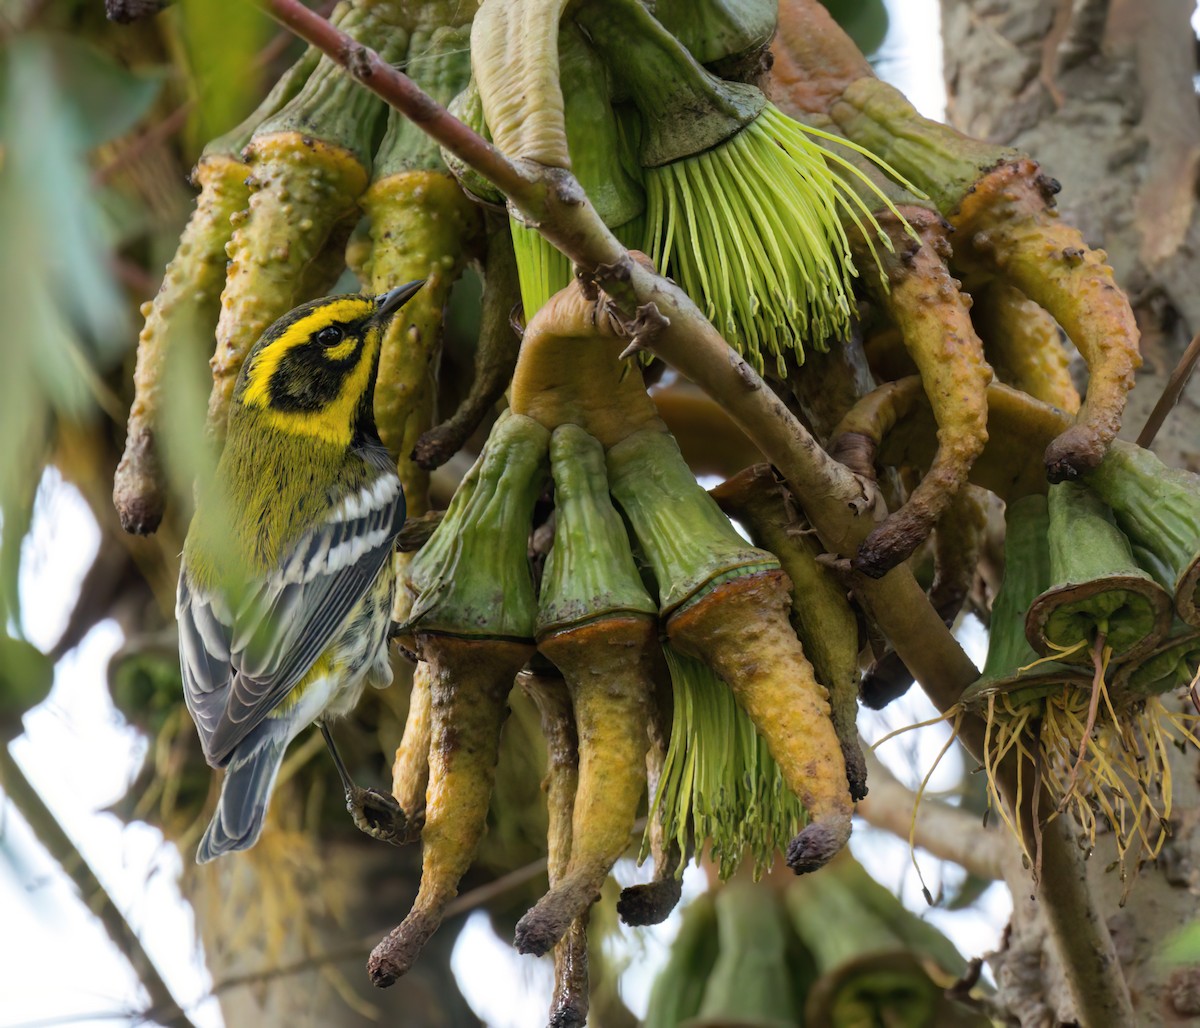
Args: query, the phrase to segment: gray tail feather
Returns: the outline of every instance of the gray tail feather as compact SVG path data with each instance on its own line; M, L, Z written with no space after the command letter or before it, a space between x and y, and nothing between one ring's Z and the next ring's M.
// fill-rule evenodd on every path
M250 848L259 839L270 797L289 739L285 731L276 730L276 726L269 721L240 745L227 766L217 809L198 847L196 858L197 864L204 864L226 853Z

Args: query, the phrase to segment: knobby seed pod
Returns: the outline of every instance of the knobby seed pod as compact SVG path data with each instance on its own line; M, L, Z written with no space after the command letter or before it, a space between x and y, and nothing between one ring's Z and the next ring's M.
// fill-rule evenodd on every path
M517 681L537 706L547 749L547 774L543 786L547 798L548 818L547 847L547 871L552 890L567 872L571 854L574 806L579 779L579 748L575 717L566 683L561 675L548 668L523 671ZM550 1028L581 1028L586 1022L589 998L588 981L587 914L586 909L571 924L554 948L554 992L551 1003Z
M690 847L698 859L704 850L723 881L731 877L746 858L752 859L755 878L765 872L805 822L805 808L789 786L763 735L735 699L734 694L711 667L667 644L664 649L670 671L673 703L669 742L659 782L651 798L650 816L673 846L675 859L671 874L682 874Z
M915 376L886 384L863 397L845 417L829 444L830 452L861 475L871 476L873 466L926 468L931 464L938 446L937 427L920 379ZM1044 494L1047 488L1044 474L1030 460L1070 422L1063 412L1010 387L993 382L987 389L989 441L971 468L968 480L1008 500L1033 493Z
M897 330L904 347L920 375L938 426L938 449L926 475L902 504L866 538L853 560L856 569L877 578L909 556L926 538L965 482L971 466L987 442L986 388L992 376L970 318L971 301L949 271L948 225L930 204L907 187L890 180L859 151L828 138L829 150L838 157L846 190L850 190L872 231L861 228L858 221L846 220L845 227L854 257L866 270L863 283L879 314ZM801 109L797 112L807 124L824 129L837 129L824 113ZM876 235L883 235L891 242L882 255L876 245ZM888 207L880 204L879 197L888 197Z
M943 219L921 208L904 207L905 224L885 214L884 222L893 237L894 247L881 260L887 284L871 274L866 279L876 301L901 332L905 346L917 367L938 428L938 448L927 472L905 502L868 536L853 560L855 569L878 578L911 554L926 538L967 480L971 467L987 443L987 387L993 376L969 317L970 301L959 290L945 263L950 251ZM907 236L915 227L921 243L915 247Z
M832 720L843 752L852 799L856 801L867 795L866 765L859 743L856 721L858 686L858 623L845 588L832 571L818 562L822 550L813 533L800 524L795 503L767 464L758 464L737 474L711 492L723 511L743 524L756 544L776 555L792 584L791 619L818 680L829 690Z
M1082 354L1089 368L1088 390L1074 424L1046 450L1046 465L1052 482L1094 469L1117 434L1127 394L1141 360L1138 350L1139 333L1126 297L1116 285L1104 252L1089 248L1078 230L1059 221L1051 206L1059 185L1043 175L1036 163L1014 151L977 142L920 117L900 92L870 77L849 84L829 111L844 133L910 178L926 191L955 228L955 265L980 279L996 277L1017 288L1053 316Z
M532 654L536 604L527 550L534 505L544 486L549 432L534 420L514 414L497 423L467 485L466 501L452 508L413 563L410 577L422 589L413 607L409 627L421 658L429 663L431 678L431 736L421 884L409 916L374 949L367 966L374 984L385 987L407 972L438 925L473 857L484 830L508 696L515 676Z
M487 241L480 323L469 392L449 418L422 434L413 450L412 457L418 466L430 470L444 464L460 449L505 392L512 379L522 336L514 329L512 315L520 301L520 287L511 237L506 225L494 214L484 219Z
M429 755L432 726L432 670L427 662L420 661L414 669L409 699L409 707L401 741L395 753L392 771L392 793L405 815L412 842L417 838L424 823L426 792L429 776Z
M362 207L368 218L371 243L368 290L377 295L407 281L425 280L424 287L389 324L382 346L374 403L380 438L396 458L410 511L420 515L428 508L428 472L413 461L412 453L420 436L432 426L437 389L437 369L441 348L443 312L451 290L464 268L482 229L480 214L445 167L436 144L399 111L390 110L386 134L375 156L373 182L362 198ZM465 87L470 75L469 27L414 31L409 44L407 70L410 77L437 102L445 104Z
M747 545L693 477L671 436L659 431L645 430L634 433L608 450L609 489L624 512L660 588L659 603L671 643L685 653L698 656L726 682L766 742L789 788L803 803L811 821L788 846L788 864L799 873L816 869L833 856L848 840L852 806L841 747L831 721L827 690L817 682L788 619L788 583L773 554Z
M355 82L337 63L324 56L297 95L256 129L245 152L251 192L247 211L237 216L237 225L227 248L229 263L217 331L217 348L212 360L213 386L208 413L208 432L223 439L229 399L246 354L265 328L304 299L327 291L343 268L345 243L359 216L358 200L368 184L376 126L383 113L383 102ZM408 42L406 33L398 27L399 5L392 0L345 6L336 20L341 30L376 50L386 62L400 59Z
M139 338L132 402L124 452L115 474L113 499L124 530L136 534L152 534L161 522L166 503L167 481L160 454L164 393L173 370L182 379L187 361L209 356L220 311L220 299L226 273L226 247L234 231L231 219L248 205L248 169L239 156L255 129L297 93L319 62L320 52L311 47L278 81L258 109L232 131L207 144L191 176L201 193L154 300L141 307L145 323Z
M1086 662L1092 659L1091 649L1099 637L1117 660L1131 661L1150 651L1165 636L1170 624L1171 597L1134 559L1131 548L1106 505L1088 489L1076 483L1060 483L1049 490L1051 586L1031 603L1025 627L1031 645L1043 655L1061 654L1063 660Z
M983 341L985 356L994 369L997 379L1071 415L1077 414L1081 401L1069 371L1069 359L1062 344L1060 329L1052 316L1018 289L998 278L979 290L973 290L972 319Z
M546 895L517 923L516 946L521 953L546 953L595 900L614 863L629 846L630 834L646 787L645 762L655 682L664 672L658 639L657 606L641 582L624 527L609 498L603 447L580 427L566 423L553 432L550 450L555 489L556 524L554 542L546 561L538 610L538 650L561 670L569 688L578 737L579 769L568 865Z
M649 743L646 758L646 783L652 814L648 818L638 858L639 865L649 857L653 863L653 874L650 881L625 887L618 898L617 913L624 924L631 926L644 926L662 923L680 902L683 884L677 873L683 864L685 850L667 829L661 810L654 802L662 785L667 765L674 712L672 681L659 681L648 725ZM745 715L734 706L734 716L746 720Z
M1175 607L1179 617L1189 624L1200 628L1200 477L1187 471L1166 467L1151 451L1117 441L1099 467L1086 478L1088 486L1111 507L1119 525L1132 542L1146 549L1167 571L1166 586L1174 590Z

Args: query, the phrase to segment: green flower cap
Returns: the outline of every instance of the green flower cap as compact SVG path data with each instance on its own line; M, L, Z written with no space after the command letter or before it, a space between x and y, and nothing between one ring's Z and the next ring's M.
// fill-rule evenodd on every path
M1130 543L1118 527L1110 509L1089 488L1071 481L1051 486L1048 499L1051 587L1032 602L1026 620L1026 634L1032 646L1046 656L1062 649L1079 648L1063 659L1083 663L1091 661L1090 647L1101 632L1116 658L1129 661L1149 651L1164 637L1169 626L1171 602L1168 593L1134 560Z
M682 855L687 851L689 828L694 835L696 861L700 860L706 839L709 843L709 859L717 864L722 880L730 878L747 854L754 858L756 879L771 866L779 849L785 847L805 822L803 804L786 786L782 773L753 724L736 702L731 691L709 666L664 644L664 651L671 674L674 701L670 741L656 795L652 799L650 817L660 817L666 837L675 839ZM649 851L649 829L642 843L642 857Z
M641 161L644 167L655 167L692 157L727 141L755 119L768 102L760 90L746 84L724 82L703 69L681 43L636 0L611 0L603 4L584 5L579 11L578 20L623 87L627 87L643 118Z
M1150 451L1122 441L1115 441L1098 468L1087 475L1086 482L1112 509L1118 523L1132 542L1150 551L1174 576L1175 605L1179 618L1196 627L1200 627L1200 476L1180 469L1167 467Z
M1115 689L1143 697L1164 693L1191 684L1200 666L1200 630L1176 619L1166 640L1139 661L1125 664L1117 669Z
M610 616L637 614L656 616L658 607L641 582L625 528L609 498L603 446L579 426L567 424L555 429L550 442L550 459L555 488L555 540L546 561L537 614L537 637Z
M532 419L512 413L495 426L485 446L466 503L448 513L420 554L431 548L430 565L414 568L412 580L427 583L414 605L408 626L416 633L437 633L469 638L528 639L533 636L537 608L527 548L535 503L544 488L550 432Z
M1082 688L1090 686L1090 678L1078 669L1059 662L1042 663L1025 635L1025 614L1034 599L1048 587L1051 572L1048 537L1050 520L1045 495L1030 495L1008 503L1006 511L1005 570L1003 581L993 601L988 652L982 676L963 693L962 702L969 710L985 714L989 697L1002 693L1011 693L1015 702L1021 703L1061 688L1064 683Z
M696 479L681 454L674 437L664 431L644 430L634 433L611 448L607 456L610 491L624 513L658 584L660 612L664 617L706 594L720 582L780 566L775 556L746 542Z
M446 106L468 86L471 73L469 45L470 25L458 27L440 26L432 30L417 29L409 42L406 72L413 81L439 104ZM389 109L386 131L375 156L374 173L377 180L399 172L418 170L447 170L440 149L430 136L396 108Z
M375 94L364 88L339 65L328 57L323 57L297 94L275 114L263 122L254 134L255 138L269 134L295 132L350 151L364 168L370 168L377 124L386 106ZM357 4L348 8L337 26L357 41L375 50L383 60L390 63L399 61L407 50L408 36L402 27L399 6L394 2L380 2L367 5Z

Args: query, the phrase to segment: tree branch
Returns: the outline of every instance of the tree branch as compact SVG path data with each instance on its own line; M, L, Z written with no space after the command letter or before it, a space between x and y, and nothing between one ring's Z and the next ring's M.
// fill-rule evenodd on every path
M102 884L9 752L6 746L0 745L0 779L4 792L31 828L37 838L79 890L81 900L100 921L114 945L124 956L148 994L156 1020L163 1024L180 1028L195 1028L176 1001L135 933Z

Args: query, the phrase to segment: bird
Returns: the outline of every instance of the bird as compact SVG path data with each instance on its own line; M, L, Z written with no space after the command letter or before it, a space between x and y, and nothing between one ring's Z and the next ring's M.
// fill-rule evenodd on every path
M176 605L184 696L208 764L226 771L216 810L196 852L197 864L253 846L260 836L272 789L288 744L317 720L332 748L327 722L352 710L368 683L380 689L391 683L388 642L395 583L391 556L406 513L401 479L374 426L373 395L383 334L390 319L423 285L417 280L378 295L339 295L306 302L272 324L252 347L235 383L225 444L210 481L201 489L183 549ZM404 815L390 795L354 787L334 749L334 757L356 824L372 835L389 838L388 817Z

